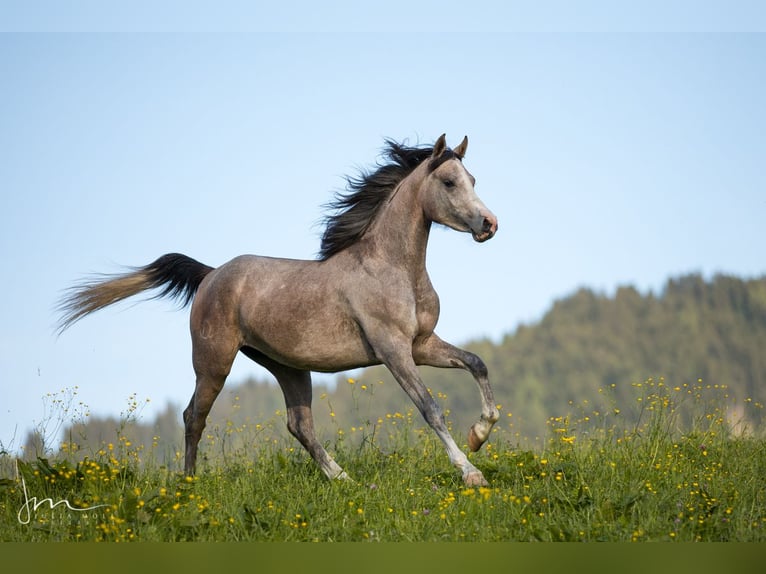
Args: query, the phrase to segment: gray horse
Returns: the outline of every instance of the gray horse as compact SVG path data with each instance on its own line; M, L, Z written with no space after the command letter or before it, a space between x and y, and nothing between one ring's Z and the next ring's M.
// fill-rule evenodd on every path
M311 408L312 396L310 371L333 372L379 364L387 367L444 444L449 457L468 486L487 485L484 476L461 451L447 429L442 412L422 382L416 365L466 369L473 375L481 392L482 414L469 430L468 445L476 452L487 439L493 425L499 418L485 365L479 357L441 340L434 332L439 314L439 300L426 271L426 249L432 222L471 234L478 243L492 238L497 229L497 218L474 193L475 178L462 166L468 138L453 150L447 147L444 134L430 147L407 147L388 140L385 155L388 160L374 171L349 180L348 193L338 195L331 205L318 260L298 260L242 255L215 269L181 254L168 254L132 272L91 281L73 287L61 304L60 332L89 313L149 289L160 289L156 297L179 297L185 305L192 301L190 322L196 387L183 416L185 427L185 473L194 473L198 446L211 407L223 387L237 352L241 352L274 374L286 399L288 429L307 450L328 478L349 478L316 439Z

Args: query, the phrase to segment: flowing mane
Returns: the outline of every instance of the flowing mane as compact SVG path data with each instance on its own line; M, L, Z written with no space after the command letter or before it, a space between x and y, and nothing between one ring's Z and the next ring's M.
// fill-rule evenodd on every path
M333 200L324 206L334 212L323 219L326 226L321 241L321 246L318 258L323 261L358 241L367 229L382 206L403 179L412 173L422 162L431 158L434 148L430 146L418 147L408 147L387 138L382 156L389 161L379 164L373 172L362 171L357 177L347 177L347 192L338 192ZM457 156L448 148L428 166L432 170L445 161Z

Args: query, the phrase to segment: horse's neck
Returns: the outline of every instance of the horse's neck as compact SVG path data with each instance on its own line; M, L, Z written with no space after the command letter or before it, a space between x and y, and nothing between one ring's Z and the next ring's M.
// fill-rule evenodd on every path
M391 198L376 218L365 236L373 250L371 254L385 260L396 267L406 266L417 277L425 273L426 250L431 224L425 217L418 197L417 188L405 181L393 194Z

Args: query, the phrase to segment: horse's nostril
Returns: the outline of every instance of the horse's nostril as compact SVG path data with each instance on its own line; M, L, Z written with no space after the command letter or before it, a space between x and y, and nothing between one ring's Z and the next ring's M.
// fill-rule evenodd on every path
M491 231L493 226L493 222L489 220L486 216L483 220L482 229L482 231L486 233L487 232Z

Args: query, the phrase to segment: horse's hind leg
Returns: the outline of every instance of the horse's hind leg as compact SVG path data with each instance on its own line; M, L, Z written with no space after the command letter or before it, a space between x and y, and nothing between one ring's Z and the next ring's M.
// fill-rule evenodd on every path
M433 333L429 338L414 346L413 354L416 364L447 368L461 368L470 372L474 378L479 388L482 402L482 412L479 420L469 429L468 438L469 449L476 452L486 441L493 426L499 418L499 414L489 382L487 369L484 363L478 356L447 343Z
M216 398L224 386L226 375L220 376L212 376L204 374L197 374L195 390L189 404L183 413L183 417L185 428L185 465L184 469L187 476L193 475L195 471L198 446L203 431L206 425L207 417Z
M330 479L349 479L348 475L343 470L331 457L316 438L311 408L312 396L311 376L309 371L295 369L285 366L270 359L261 353L249 347L245 347L240 350L247 356L269 370L276 378L284 395L287 411L287 425L290 432L308 452L326 476Z
M193 361L196 378L195 390L187 407L183 413L185 429L185 474L190 475L194 474L196 463L198 445L207 421L207 417L217 397L222 390L237 351L236 347L230 343L224 346L224 339L207 339L200 337L193 337Z
M345 472L330 456L316 438L311 407L312 394L310 373L306 371L293 371L291 372L274 373L284 394L287 411L287 425L290 432L302 445L306 449L328 479L345 479L349 478Z

